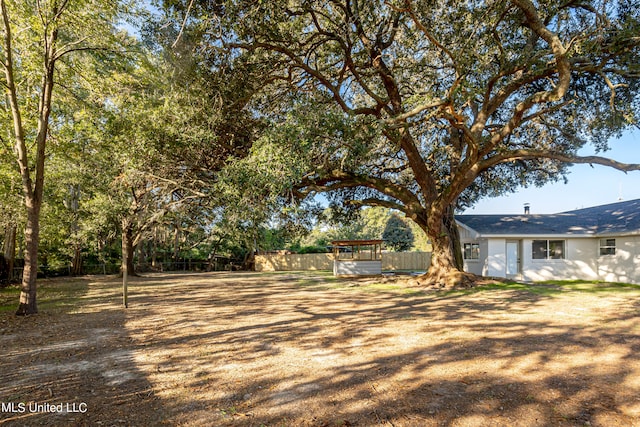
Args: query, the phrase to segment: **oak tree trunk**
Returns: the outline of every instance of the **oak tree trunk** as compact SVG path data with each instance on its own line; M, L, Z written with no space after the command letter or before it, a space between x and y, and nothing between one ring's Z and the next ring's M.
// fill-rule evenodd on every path
M474 274L463 272L462 256L459 237L453 214L453 206L440 210L432 210L427 221L426 233L432 245L432 253L430 266L426 274L419 278L420 285L438 288L472 287L477 278Z
M443 219L446 232L449 236L451 244L451 248L455 261L455 265L458 270L464 270L464 264L459 231L458 227L455 221L455 208L452 206L448 206L446 210Z
M223 240L223 237L219 237L216 243L213 245L212 250L209 255L207 267L207 271L209 272L215 270L217 267L216 257L217 251L220 245Z

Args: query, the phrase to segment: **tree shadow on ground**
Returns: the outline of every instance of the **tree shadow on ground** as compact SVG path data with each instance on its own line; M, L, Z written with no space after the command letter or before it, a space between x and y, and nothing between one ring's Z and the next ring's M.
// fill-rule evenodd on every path
M522 289L490 290L472 293L403 294L384 292L368 293L308 285L309 276L285 275L270 276L219 272L195 277L164 277L172 286L159 285L156 280L137 282L127 324L129 337L145 350L135 361L159 393L170 424L199 425L293 426L378 425L410 426L561 425L634 425L640 423L640 303L637 298L554 292L530 292Z
M534 291L517 287L446 293L367 292L308 274L267 275L230 273L199 274L150 275L132 281L129 311L120 308L119 282L85 280L78 283L73 302L61 292L51 292L37 316L18 318L8 313L0 313L0 403L34 402L56 405L87 403L86 412L44 413L10 412L7 405L0 415L0 425L174 425L302 426L377 425L411 426L562 425L640 425L640 300L634 288L623 292L569 292L556 285Z
M137 370L133 352L135 348L126 333L124 311L119 305L120 298L113 284L84 278L65 278L39 282L40 314L19 318L10 313L0 313L0 403L0 426L36 426L155 425L163 419L163 411L145 374Z

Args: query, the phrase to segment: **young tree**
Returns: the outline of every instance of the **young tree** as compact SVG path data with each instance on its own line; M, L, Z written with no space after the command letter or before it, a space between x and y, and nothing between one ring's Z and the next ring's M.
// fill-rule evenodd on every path
M386 246L390 247L394 250L399 252L403 251L407 251L412 247L414 240L414 236L410 227L396 214L393 214L388 220L384 231L382 237L385 242Z
M298 100L286 106L300 112L285 117L296 138L280 139L294 155L296 167L300 168L299 159L309 159L298 183L302 195L328 191L358 205L386 206L403 212L424 230L433 245L431 264L423 282L452 285L467 283L475 278L462 272L454 214L456 206L473 203L478 197L509 191L521 185L541 183L565 174L570 163L600 164L626 171L640 169L600 156L578 156L578 150L588 142L605 151L608 138L638 121L640 65L640 11L630 0L569 2L554 0L505 0L493 2L468 2L331 0L320 2L280 1L254 3L227 1L224 13L210 21L226 46L258 53L273 61L274 74L296 91Z
M5 278L7 282L13 279L13 273L16 256L16 252L18 235L18 228L24 223L23 219L24 217L21 207L20 188L20 183L19 176L13 168L9 167L13 160L9 151L10 148L4 139L0 139L3 145L0 156L0 162L3 166L0 170L0 232L3 236L3 253L6 270Z
M56 0L44 2L31 0L18 2L6 0L0 0L0 22L2 33L2 55L3 85L6 91L7 107L11 114L14 151L22 182L22 190L26 213L25 242L25 262L19 306L16 315L37 314L36 289L40 227L40 215L43 199L47 142L51 131L50 120L54 106L54 91L57 83L69 84L70 82L56 82L61 72L73 70L79 63L75 61L85 53L100 50L104 61L110 55L105 53L119 45L113 31L122 7L119 1L84 0L80 1Z

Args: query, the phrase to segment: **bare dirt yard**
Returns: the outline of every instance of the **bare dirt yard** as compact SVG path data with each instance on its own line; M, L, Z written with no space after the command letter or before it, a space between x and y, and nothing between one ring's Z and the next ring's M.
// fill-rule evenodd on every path
M130 309L122 309L118 278L49 279L40 283L40 314L22 319L13 315L18 294L5 290L0 293L0 364L0 425L97 426L511 426L640 426L640 288L599 284L494 285L466 291L437 292L413 288L400 281L338 280L323 273L209 273L205 274L152 274L134 280L130 287Z

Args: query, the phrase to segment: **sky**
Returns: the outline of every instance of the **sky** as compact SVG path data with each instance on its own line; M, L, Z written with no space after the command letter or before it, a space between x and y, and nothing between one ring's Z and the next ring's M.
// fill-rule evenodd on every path
M640 199L640 171L624 172L603 166L578 164L571 167L567 184L562 181L548 184L542 187L536 187L521 189L513 193L500 197L483 199L471 208L464 211L465 214L519 214L524 212L524 204L529 202L532 214L544 214L564 212L584 208L612 203L622 200ZM640 163L640 130L626 132L620 139L610 141L610 151L598 154L625 163ZM580 154L585 155L594 154L583 148Z

